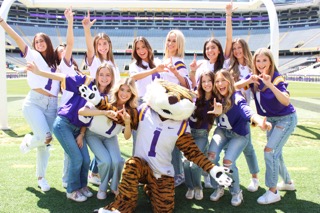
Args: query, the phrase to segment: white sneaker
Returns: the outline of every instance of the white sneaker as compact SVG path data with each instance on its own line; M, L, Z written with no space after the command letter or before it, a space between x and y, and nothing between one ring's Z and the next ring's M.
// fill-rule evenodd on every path
M187 193L185 195L186 198L190 200L194 198L194 190L192 189L188 189Z
M213 188L213 186L211 184L211 180L210 175L206 175L205 177L204 175L204 187L207 188Z
M101 184L101 180L99 176L98 178L98 176L89 174L88 177L88 182L94 185L100 185Z
M210 200L213 201L218 201L224 194L224 188L219 186L210 196Z
M38 180L38 187L41 188L42 191L45 192L50 190L50 187L45 178L41 178L43 179Z
M256 178L252 178L250 183L248 187L247 188L248 191L253 192L257 191L259 186L259 180Z
M290 182L292 182L291 184L287 184L283 182L278 183L277 186L277 190L284 191L292 191L296 190L294 184L293 180Z
M257 202L260 204L269 204L277 202L281 200L281 199L278 189L276 193L271 192L273 191L267 190L263 195L258 198Z
M237 193L232 195L231 204L234 206L238 206L242 203L243 199L243 197L242 190L241 190Z
M195 188L194 192L195 196L195 199L198 200L202 200L203 198L203 190L199 188Z
M26 134L23 139L23 140L20 145L20 149L21 153L25 154L29 152L31 150L28 146L28 142L31 141L32 135L28 134Z
M112 212L112 210L108 210L103 208L100 208L98 212L99 213L119 213L121 212L117 210L113 210Z
M106 199L107 197L107 195L105 191L102 191L98 190L97 197L97 199L102 200Z
M71 193L67 193L67 198L73 200L77 202L83 202L87 200L87 197L83 195L80 191L76 190L78 191L75 191Z
M84 196L88 198L93 196L93 193L87 188L89 187L82 187L84 188L80 189L80 191Z

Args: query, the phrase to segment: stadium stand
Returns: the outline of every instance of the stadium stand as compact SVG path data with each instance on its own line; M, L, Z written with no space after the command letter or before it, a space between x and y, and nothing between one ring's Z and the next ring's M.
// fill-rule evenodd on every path
M212 36L218 38L224 47L225 41L225 15L223 10L212 11L208 10L182 11L123 11L119 10L101 11L91 11L91 18L96 16L97 20L93 28L93 34L105 32L111 37L116 63L121 71L125 71L126 66L131 62L130 45L136 36L143 35L149 40L155 52L156 57L162 58L166 34L171 29L176 28L181 30L186 38L186 65L192 61L193 53L197 53L200 60L202 56L203 41ZM280 30L279 43L279 70L283 73L295 72L300 73L299 69L305 61L320 54L320 45L319 40L320 34L319 1L303 0L275 0ZM50 35L54 46L62 42L66 33L66 22L63 16L64 8L51 9L27 8L17 0L12 6L8 15L8 23L31 45L34 34L42 31ZM257 10L250 11L238 10L233 14L233 38L239 37L245 39L253 52L260 47L269 47L270 41L269 19L266 9L263 5ZM81 23L82 18L87 12L83 10L76 10L75 19L75 29L74 34L75 38L74 57L79 65L84 65L84 55L86 48L84 35ZM7 61L14 64L23 65L23 61L19 60L19 52L15 49L16 45L7 35L8 46L7 51ZM319 73L312 68L311 73ZM301 71L302 75L310 71Z

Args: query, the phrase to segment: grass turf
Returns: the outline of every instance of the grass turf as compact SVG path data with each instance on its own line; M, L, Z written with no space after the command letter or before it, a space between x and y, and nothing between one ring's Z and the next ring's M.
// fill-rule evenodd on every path
M265 192L264 177L265 168L263 156L263 150L265 143L265 133L256 128L252 128L252 136L254 145L258 158L260 169L259 177L261 186L257 192L251 193L245 189L249 183L250 175L243 154L237 161L240 175L241 185L244 195L244 203L237 208L230 205L231 196L229 192L217 202L213 202L208 199L213 189L204 189L204 199L200 201L185 199L186 188L183 184L176 188L175 204L175 212L248 212L320 212L320 180L317 179L320 169L318 165L320 153L320 126L319 122L320 116L320 97L319 92L320 84L291 82L289 87L292 102L296 107L299 121L295 131L284 148L284 157L290 174L298 191L288 192L281 192L282 200L275 204L263 206L256 203L257 198ZM47 179L52 188L49 192L43 193L37 186L35 171L36 151L34 150L24 156L19 152L19 145L23 136L31 131L24 119L21 112L22 99L29 90L25 80L7 80L8 90L8 102L10 130L0 131L0 160L2 165L0 169L1 174L0 179L0 212L91 212L95 209L110 203L114 197L109 192L107 200L101 201L94 197L83 203L76 203L66 199L65 190L62 186L61 182L63 159L63 151L57 140L54 141L47 173ZM136 212L151 212L151 208L141 188ZM122 153L125 158L130 156L132 147L131 140L127 141L120 135L119 140ZM95 196L98 188L89 184Z

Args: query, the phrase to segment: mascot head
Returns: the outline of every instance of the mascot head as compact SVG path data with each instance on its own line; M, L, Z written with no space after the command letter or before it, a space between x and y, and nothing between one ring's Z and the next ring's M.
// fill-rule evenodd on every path
M161 79L157 79L147 87L147 92L143 98L144 102L148 105L162 117L168 119L170 119L178 121L188 119L192 114L195 108L195 104L193 103L193 99L197 96L194 92L174 83L166 81Z

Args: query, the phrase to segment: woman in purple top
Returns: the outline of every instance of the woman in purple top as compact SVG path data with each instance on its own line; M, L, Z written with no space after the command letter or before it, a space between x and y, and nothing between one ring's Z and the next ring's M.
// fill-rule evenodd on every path
M267 134L267 143L264 150L264 155L266 166L266 172L265 179L266 185L269 189L265 194L258 198L257 202L260 204L268 204L277 202L281 200L278 190L295 190L294 184L290 177L284 162L282 152L284 146L297 124L296 110L290 103L289 93L287 90L287 84L284 79L276 69L273 57L271 51L265 48L260 48L255 53L253 58L254 66L253 75L248 76L246 80L240 82L238 86L240 88L249 84L253 92L256 107L259 115L266 116L268 121L272 124L273 128ZM277 184L279 174L282 178L283 182Z
M214 122L215 114L221 114L222 109L222 105L220 103L216 103L216 96L213 91L214 81L214 73L210 71L205 71L200 75L198 87L197 86L198 96L195 103L196 108L189 120L189 124L191 128L191 133L194 139L196 144L200 150L204 153L206 153L208 148L208 134L210 131ZM188 199L203 200L203 188L201 182L201 175L203 170L195 164L185 159L184 163L185 183L188 189L188 190L185 196Z
M222 150L226 148L225 155L223 161L223 165L233 170L232 178L234 182L230 189L232 196L231 204L234 206L238 206L242 203L243 197L239 182L239 174L236 165L236 161L239 156L248 143L249 137L249 126L247 125L250 121L251 124L257 125L263 130L267 130L271 129L271 124L252 111L240 91L236 91L234 85L234 81L229 71L222 69L217 72L215 78L215 84L213 89L217 97L217 101L221 102L223 106L222 114L217 119L217 128L215 129L213 137L209 147L208 156L215 161L219 156ZM224 188L219 186L218 186L210 196L210 200L217 201L224 195ZM217 185L213 179L215 185Z

